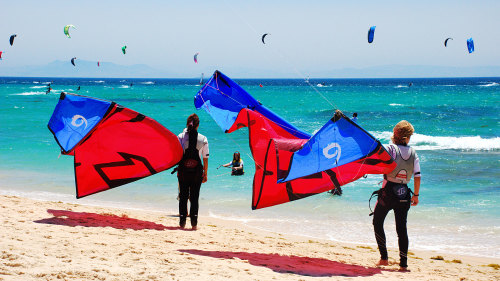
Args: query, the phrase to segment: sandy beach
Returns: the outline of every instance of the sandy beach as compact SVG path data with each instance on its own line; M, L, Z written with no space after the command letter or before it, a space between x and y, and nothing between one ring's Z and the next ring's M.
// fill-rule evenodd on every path
M391 265L379 268L374 265L379 256L376 248L359 245L342 244L253 230L237 223L201 217L198 231L179 230L177 215L145 211L116 209L55 202L40 201L12 196L0 196L2 225L0 233L0 280L354 280L361 279L378 280L397 279L420 280L500 280L499 259L458 256L448 253L410 251L409 266L410 272L397 272L396 249L390 249Z

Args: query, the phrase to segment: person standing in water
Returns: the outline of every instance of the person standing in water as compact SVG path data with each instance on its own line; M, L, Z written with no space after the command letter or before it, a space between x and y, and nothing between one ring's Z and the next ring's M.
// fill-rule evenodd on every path
M231 167L232 169L231 175L239 176L244 174L244 163L240 156L240 154L237 150L233 155L233 161L223 165L221 166L226 167Z
M182 133L178 135L179 140L184 150L183 156L179 164L177 173L180 191L179 196L179 211L180 219L179 224L181 229L185 228L187 216L187 203L189 198L190 204L190 215L191 225L193 230L197 230L199 203L199 196L201 184L207 182L207 175L209 151L208 142L206 137L198 133L199 123L199 118L196 114L192 114L187 118L186 127Z
M352 121L357 123L357 118L358 114L356 113L357 112L353 113L353 115L351 119Z
M413 127L407 120L401 120L393 129L392 143L386 148L397 164L396 168L389 174L385 174L382 189L380 189L377 203L373 215L373 223L375 235L381 257L377 265L388 265L388 255L386 245L386 239L383 226L385 218L390 210L394 211L396 227L398 239L400 258L400 271L408 271L407 258L408 248L407 217L410 206L416 206L419 202L419 195L421 179L420 170L419 159L414 148L408 145L411 135L415 132ZM414 178L414 191L412 196L412 192L407 185L413 176Z

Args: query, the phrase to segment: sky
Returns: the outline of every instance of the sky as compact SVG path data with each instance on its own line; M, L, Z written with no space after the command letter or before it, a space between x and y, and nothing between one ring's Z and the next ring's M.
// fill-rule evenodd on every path
M16 1L3 1L0 11L0 51L4 52L0 70L48 64L56 60L69 61L73 56L82 60L108 62L128 66L143 64L175 77L197 77L201 72L211 73L216 69L242 77L278 77L301 78L305 76L329 77L333 70L374 68L387 65L408 66L422 65L460 68L488 66L500 66L500 1L479 0L475 1L446 0L434 1L383 1L254 1L250 0L198 1L111 0L61 1ZM371 45L367 43L368 27L376 25L375 39ZM472 55L467 52L466 39L474 37L476 51ZM66 38L62 27L71 23L77 27L70 31L72 39ZM14 45L10 46L8 40L11 34L17 34ZM448 36L453 38L445 49L443 42ZM193 55L198 52L199 64L194 64ZM261 36L267 32L266 44L262 44ZM127 54L123 55L120 48L127 45Z

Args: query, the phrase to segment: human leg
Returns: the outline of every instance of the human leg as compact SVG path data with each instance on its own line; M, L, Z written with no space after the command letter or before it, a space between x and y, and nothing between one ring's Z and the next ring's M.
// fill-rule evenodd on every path
M185 179L179 178L179 191L180 189L179 196L179 212L180 220L179 224L181 228L184 228L186 223L187 211L187 203L189 195L189 183L184 180Z
M407 216L409 208L394 208L395 217L396 229L398 237L398 241L400 256L400 268L407 268L407 263L408 243L409 245L407 230Z
M197 224L199 205L199 195L202 182L202 172L201 174L196 176L191 183L190 188L190 198L189 196L190 204L190 214L191 224L193 228L197 228Z
M374 228L375 236L381 257L381 261L378 263L381 265L388 265L386 264L380 264L382 262L388 260L388 255L386 245L386 239L384 229L384 222L387 215L390 209L378 202L377 203L374 210L373 224Z

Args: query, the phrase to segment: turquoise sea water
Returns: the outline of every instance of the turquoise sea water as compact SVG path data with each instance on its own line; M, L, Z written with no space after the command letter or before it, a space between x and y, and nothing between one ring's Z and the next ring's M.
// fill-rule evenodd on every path
M340 108L348 117L354 112L358 113L358 123L384 143L389 143L393 125L403 119L410 121L417 131L409 143L417 148L422 170L422 182L420 204L409 211L408 225L411 249L423 249L500 258L500 153L500 78L449 78L445 79L333 79L311 80L312 87L300 80L235 80L250 93L276 113L303 130L312 133L323 125L333 114L333 107ZM0 194L11 194L42 199L155 210L173 214L177 213L177 179L167 171L125 186L77 200L75 194L72 156L59 156L59 148L46 125L62 90L114 101L155 119L176 134L182 131L187 116L195 111L192 99L199 89L198 81L193 79L91 79L53 78L0 78ZM252 227L273 231L361 244L375 245L368 205L368 199L381 180L382 176L372 175L345 186L343 197L333 197L326 193L282 205L254 211L251 210L251 187L254 165L248 145L248 133L244 129L225 135L205 111L196 111L201 119L200 132L208 137L210 148L209 173L208 182L202 186L199 214L243 222ZM239 150L245 162L246 176L231 178L229 170L216 167L230 161L234 150ZM398 247L392 215L385 220L389 246ZM45 94L47 82L52 82L52 93Z

